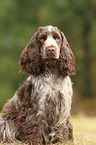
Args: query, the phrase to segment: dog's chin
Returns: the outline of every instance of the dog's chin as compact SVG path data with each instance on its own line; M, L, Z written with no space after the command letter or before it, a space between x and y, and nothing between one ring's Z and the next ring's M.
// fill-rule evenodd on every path
M55 58L51 57L53 58L50 57L48 58L43 58L43 63L48 66L51 67L56 67L56 63L58 59L58 58L53 57Z

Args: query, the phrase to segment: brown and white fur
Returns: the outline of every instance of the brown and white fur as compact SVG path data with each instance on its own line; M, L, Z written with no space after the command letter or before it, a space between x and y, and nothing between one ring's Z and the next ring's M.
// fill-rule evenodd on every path
M49 26L45 27L40 27L38 31L34 35L29 42L23 51L20 57L19 63L20 67L20 71L24 73L28 73L30 75L26 81L19 88L16 92L12 99L9 100L5 105L2 112L2 116L0 119L0 142L15 142L30 143L36 145L51 144L58 143L64 143L68 142L73 139L73 131L72 126L70 120L70 114L72 98L73 93L72 88L72 84L69 75L75 75L75 59L64 34L57 27Z

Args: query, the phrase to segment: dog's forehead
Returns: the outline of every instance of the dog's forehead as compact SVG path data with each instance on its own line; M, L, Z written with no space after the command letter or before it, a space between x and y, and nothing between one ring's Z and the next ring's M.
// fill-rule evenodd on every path
M59 32L59 29L58 28L51 25L43 27L39 27L40 31L45 32L49 32L50 33L54 31L57 32Z

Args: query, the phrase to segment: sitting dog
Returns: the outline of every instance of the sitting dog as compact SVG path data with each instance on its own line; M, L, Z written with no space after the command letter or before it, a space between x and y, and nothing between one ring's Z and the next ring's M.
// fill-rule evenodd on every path
M73 131L72 126L70 120L70 113L72 98L73 91L72 90L72 85L71 80L69 76L71 75L75 75L75 58L64 34L57 27L49 26L44 27L40 27L39 29L33 36L21 54L19 62L21 72L26 73L30 75L24 83L24 84L19 87L12 99L9 100L5 105L3 109L1 118L0 119L0 142L15 142L28 143L33 145L39 145L59 143L64 143L68 142L73 139Z

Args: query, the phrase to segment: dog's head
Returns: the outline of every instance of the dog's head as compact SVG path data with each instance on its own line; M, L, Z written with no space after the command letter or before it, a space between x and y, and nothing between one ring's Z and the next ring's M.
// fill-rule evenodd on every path
M48 26L44 27L39 27L39 29L33 36L23 51L20 57L19 63L21 72L26 73L32 74L34 75L38 75L44 72L45 68L48 67L53 67L57 68L61 75L65 76L70 75L74 75L75 73L75 58L70 48L66 38L64 34L56 27L51 26Z

